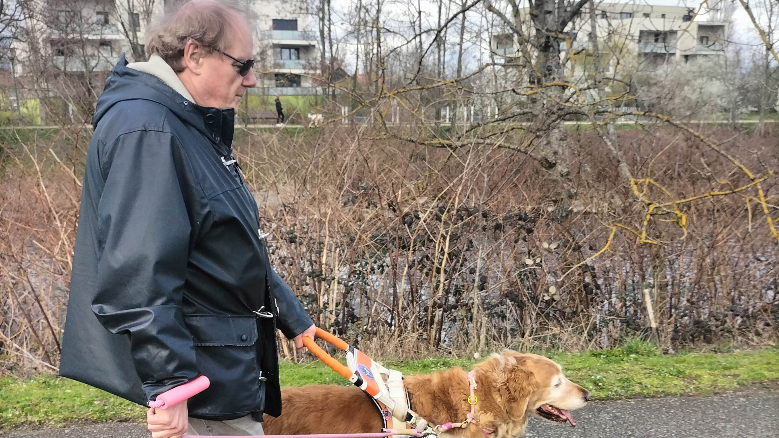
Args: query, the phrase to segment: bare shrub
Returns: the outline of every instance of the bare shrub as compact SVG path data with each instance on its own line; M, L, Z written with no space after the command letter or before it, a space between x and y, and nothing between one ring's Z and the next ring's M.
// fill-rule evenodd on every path
M0 369L50 371L58 369L61 333L64 323L81 182L74 177L72 164L67 167L56 154L63 152L56 144L65 145L65 130L46 139L38 138L39 132L22 131L24 138L15 131L7 131L10 141L4 141L1 148L3 168L0 190L0 298L2 317L0 321Z
M293 139L279 134L246 133L240 149L248 178L256 192L271 237L268 244L276 264L322 326L385 354L417 355L436 350L443 353L499 347L580 349L615 346L627 337L648 332L647 295L651 299L664 346L728 339L758 345L775 337L774 258L772 236L746 209L743 199L714 197L683 206L687 233L674 222L653 221L646 230L656 244L647 244L629 232L614 234L605 224L619 223L639 231L647 213L621 181L614 164L598 155L600 139L592 132L575 135L583 152L574 176L578 190L573 200L552 200L554 183L531 160L498 148L472 147L452 151L414 146L398 141L360 141L360 133L334 129L317 136ZM728 174L727 167L693 137L668 130L643 131L624 132L622 148L632 167L672 185L666 186L678 199L724 188L714 176ZM748 141L754 150L741 153L749 165L759 165L756 156L765 158L769 143L739 135L726 144L732 153ZM710 133L717 140L734 136L731 130ZM727 183L737 186L744 183L735 176Z
M399 357L484 351L508 347L520 350L610 348L633 336L649 335L652 319L665 349L729 341L741 346L767 345L775 341L779 304L776 297L776 244L755 203L747 210L745 198L737 195L705 197L679 206L688 220L681 228L674 213L656 215L645 227L645 239L629 231L643 228L647 209L624 184L614 162L601 156L602 139L591 131L569 132L582 151L571 171L577 192L570 198L558 199L553 180L535 161L507 149L475 145L454 150L421 147L398 140L366 140L364 133L347 126L293 136L281 131L238 130L235 146L247 180L258 201L274 265L296 292L317 324L377 355ZM56 369L68 287L87 130L74 128L42 132L26 130L4 139L0 220L0 283L2 368L9 371ZM694 136L664 128L622 131L620 150L635 173L660 182L677 199L744 185L745 181ZM776 156L770 151L776 139L722 129L705 133L749 167L775 166ZM647 190L657 200L666 194L656 186ZM776 189L769 180L763 189L770 195Z

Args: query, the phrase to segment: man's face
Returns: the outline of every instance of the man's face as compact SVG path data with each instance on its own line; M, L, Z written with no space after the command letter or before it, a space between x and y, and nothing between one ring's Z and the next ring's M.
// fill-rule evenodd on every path
M239 64L218 51L214 51L204 58L203 74L199 76L202 98L197 101L200 105L219 108L233 108L237 110L238 104L246 89L256 86L256 78L252 69L244 76L240 76L238 72ZM252 58L252 42L251 33L247 25L243 20L237 19L230 33L230 42L224 52L241 61Z

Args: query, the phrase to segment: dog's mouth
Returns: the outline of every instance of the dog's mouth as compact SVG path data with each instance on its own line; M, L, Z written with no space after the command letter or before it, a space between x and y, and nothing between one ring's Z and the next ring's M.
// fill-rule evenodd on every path
M576 424L571 414L568 410L558 408L554 406L548 404L544 404L535 410L540 417L558 423L565 423L566 421L570 423L573 428Z

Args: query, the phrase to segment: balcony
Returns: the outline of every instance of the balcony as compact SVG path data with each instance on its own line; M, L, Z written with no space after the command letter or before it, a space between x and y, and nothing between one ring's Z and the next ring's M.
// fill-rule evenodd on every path
M675 43L653 42L638 42L638 51L641 53L651 53L672 54L676 53L676 48Z
M316 46L317 42L317 36L315 32L303 31L275 30L265 31L261 33L261 38L266 41L268 41L274 45L293 45L298 46L305 45Z
M274 60L273 66L274 70L306 70L307 65L309 61L303 60Z
M74 39L97 40L122 40L125 38L122 32L114 25L104 25L84 24L83 26L71 28L65 31L65 30L50 29L49 37L59 39Z
M82 72L86 71L91 72L110 71L118 60L118 57L113 57L109 58L103 57L86 57L75 55L71 56L53 56L51 59L52 65L59 70L70 72Z
M583 41L575 40L572 43L571 50L576 51L578 51L586 48L587 44L587 41ZM563 52L567 51L567 42L562 40L559 44L560 50L561 51Z
M695 53L724 53L724 45L720 43L714 43L712 44L697 44L694 49Z
M323 93L322 88L314 87L259 87L246 90L251 94L271 96L279 95L282 96L303 96L322 95Z
M497 49L493 49L491 50L492 52L495 56L506 57L514 56L515 50L512 48L499 48Z

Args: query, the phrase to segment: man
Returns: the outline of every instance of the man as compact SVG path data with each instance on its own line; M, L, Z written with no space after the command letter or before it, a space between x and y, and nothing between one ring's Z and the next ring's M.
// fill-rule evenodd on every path
M283 124L285 120L285 117L283 111L282 106L279 95L277 95L275 100L275 104L277 115L277 124Z
M205 374L212 383L206 391L166 410L148 409L147 422L153 438L179 437L186 432L197 435L261 435L261 414L279 415L281 407L275 339L276 326L301 349L303 336L313 337L315 327L294 294L271 267L261 231L258 208L231 153L235 110L246 89L255 86L250 28L240 7L216 0L194 0L167 14L146 33L150 62L128 64L122 56L109 78L95 110L94 133L87 156L60 373L143 405L165 391Z

